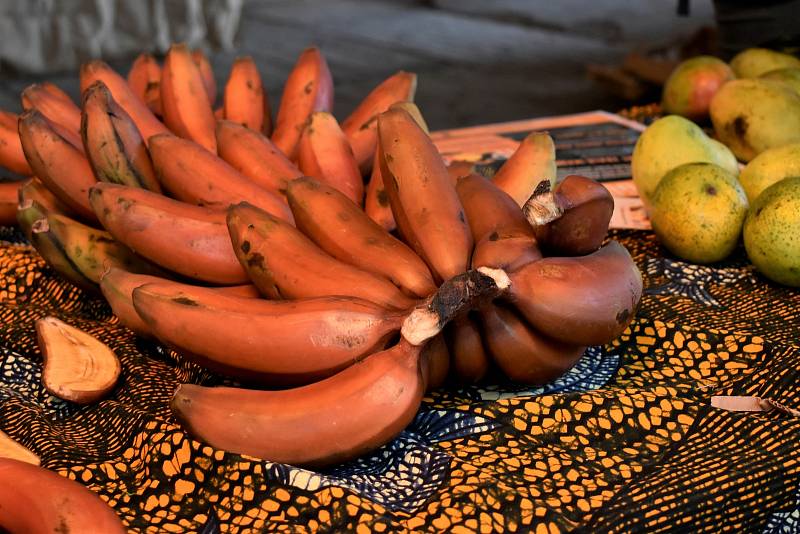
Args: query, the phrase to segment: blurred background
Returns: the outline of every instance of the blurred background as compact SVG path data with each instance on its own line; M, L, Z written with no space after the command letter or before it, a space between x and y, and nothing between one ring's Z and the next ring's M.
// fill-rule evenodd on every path
M218 86L222 87L234 58L242 54L254 56L276 110L283 82L301 50L312 44L322 47L335 81L335 115L343 117L378 83L396 70L411 70L419 75L417 101L433 130L596 109L615 111L634 104L658 101L661 84L680 58L708 52L727 58L750 45L789 47L798 44L800 0L764 0L757 2L730 0L490 0L32 0L0 2L0 108L19 111L19 94L28 84L50 79L78 100L77 67L89 58L103 58L125 76L137 53L147 51L161 56L172 42L183 41L205 50L212 62Z

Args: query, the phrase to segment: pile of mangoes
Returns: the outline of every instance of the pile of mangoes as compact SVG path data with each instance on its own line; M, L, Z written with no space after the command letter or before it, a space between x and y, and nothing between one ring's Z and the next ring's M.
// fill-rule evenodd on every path
M699 56L681 63L673 72L664 87L662 106L667 115L651 124L638 141L633 154L632 174L656 234L664 246L678 257L696 263L711 263L723 260L734 251L742 235L747 255L758 270L773 281L792 286L800 286L800 59L788 54L759 48L742 51L728 63L710 56ZM696 123L710 123L713 138Z

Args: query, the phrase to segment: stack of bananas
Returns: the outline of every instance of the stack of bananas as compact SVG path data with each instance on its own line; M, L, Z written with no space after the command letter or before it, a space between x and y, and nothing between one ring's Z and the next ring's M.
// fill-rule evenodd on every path
M81 68L82 107L50 83L33 85L22 92L24 114L0 116L0 163L19 174L35 176L22 185L8 186L19 225L46 261L66 279L85 290L102 292L121 322L138 334L155 338L189 359L254 389L181 385L171 401L175 416L193 436L218 448L295 465L321 466L349 460L389 441L412 420L426 391L442 386L449 379L473 384L497 369L514 381L537 384L552 380L571 368L588 345L607 344L631 322L642 292L642 277L625 248L615 242L603 245L614 202L603 185L576 175L556 183L553 141L545 134L531 134L491 181L470 171L469 165L445 166L414 103L416 75L399 71L376 87L341 125L331 113L334 83L320 50L306 49L287 79L275 121L256 66L250 57L234 62L218 110L213 73L204 55L174 44L161 65L149 55L139 56L126 80L99 60Z

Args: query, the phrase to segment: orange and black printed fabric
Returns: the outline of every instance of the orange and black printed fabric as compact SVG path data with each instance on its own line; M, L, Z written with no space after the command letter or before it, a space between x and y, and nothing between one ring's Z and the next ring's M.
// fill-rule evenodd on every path
M645 276L646 293L634 324L608 347L592 347L569 373L544 387L525 387L494 378L477 387L450 386L427 397L414 422L390 444L363 458L319 473L224 452L195 441L172 418L167 403L179 382L218 384L224 380L121 327L103 300L84 293L59 280L32 249L10 230L0 248L0 429L40 455L44 466L85 484L111 505L132 532L574 532L800 532L800 419L779 412L741 413L711 407L712 395L753 395L800 409L800 292L771 284L754 272L741 252L723 264L699 267L666 257L649 231L612 232L631 252ZM94 335L114 349L124 366L120 385L107 400L83 408L50 396L41 385L41 356L35 342L34 320L52 314Z

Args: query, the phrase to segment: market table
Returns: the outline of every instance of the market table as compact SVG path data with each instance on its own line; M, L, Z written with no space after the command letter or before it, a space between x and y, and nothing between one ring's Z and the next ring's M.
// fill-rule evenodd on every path
M712 266L695 266L669 257L649 230L615 229L609 234L628 248L645 277L645 293L635 320L622 336L606 347L590 347L576 366L564 376L543 387L518 386L494 377L475 387L450 386L428 396L412 424L388 446L355 461L322 471L311 471L218 451L192 439L175 423L167 403L179 383L221 384L227 381L120 326L104 301L62 282L15 229L2 229L0 251L0 429L41 456L42 465L85 484L113 506L130 529L139 532L367 531L532 532L690 531L793 532L800 530L800 417L800 291L772 284L755 272L741 249L726 261ZM41 357L36 344L34 320L52 314L98 337L115 351L124 367L120 384L109 399L83 408L48 395L41 383ZM761 411L739 412L712 406L712 400L732 396L758 397ZM629 159L623 152L616 163L622 170Z

